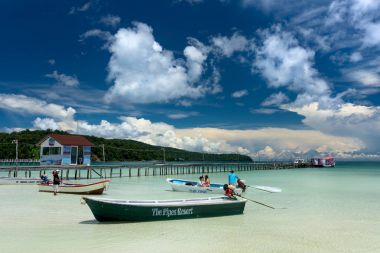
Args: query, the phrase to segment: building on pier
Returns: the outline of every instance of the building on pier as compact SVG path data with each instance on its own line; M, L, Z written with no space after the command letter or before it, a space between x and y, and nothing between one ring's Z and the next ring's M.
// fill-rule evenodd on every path
M91 164L91 149L94 145L88 140L84 136L72 135L50 134L45 136L41 141L36 144L40 146L40 165L78 165L82 164L89 165Z

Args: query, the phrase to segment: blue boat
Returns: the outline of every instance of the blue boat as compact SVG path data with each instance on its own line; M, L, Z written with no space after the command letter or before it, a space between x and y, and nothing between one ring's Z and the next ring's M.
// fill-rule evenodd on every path
M169 183L174 191L186 192L197 193L221 194L225 194L223 188L224 184L212 184L211 183L209 187L198 186L197 182L195 181L186 180L180 179L173 179L169 178L166 180L168 184ZM243 193L241 188L237 188L233 191L235 191L235 193L239 194Z

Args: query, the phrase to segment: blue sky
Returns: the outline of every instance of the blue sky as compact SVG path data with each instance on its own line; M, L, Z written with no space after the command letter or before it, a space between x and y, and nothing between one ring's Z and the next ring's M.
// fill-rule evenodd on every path
M89 134L110 138L129 138L153 144L206 152L227 152L247 154L253 157L288 158L313 154L332 154L343 159L380 159L380 96L380 2L373 0L294 1L276 0L163 0L152 1L1 1L0 6L0 28L2 32L0 43L0 127L4 132L25 129L59 129L81 134Z

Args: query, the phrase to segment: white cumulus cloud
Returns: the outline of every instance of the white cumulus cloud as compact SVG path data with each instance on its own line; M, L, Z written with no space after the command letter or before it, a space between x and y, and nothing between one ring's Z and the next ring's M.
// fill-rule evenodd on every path
M267 98L260 104L263 106L279 106L286 102L290 101L289 100L288 96L282 92L279 92L271 95Z
M72 119L74 114L76 113L75 109L71 107L66 108L63 106L51 103L46 103L48 102L35 98L29 97L24 95L10 94L0 94L0 108L13 111L13 112L20 113L34 114L48 116L58 119L68 119L68 118Z
M229 38L225 36L219 36L213 37L211 38L211 42L216 51L222 55L227 57L231 57L235 51L236 52L243 51L247 49L249 44L249 40L245 37L239 34L239 33L235 33Z
M114 82L106 94L105 98L106 102L110 103L116 101L127 104L134 103L158 103L186 97L194 98L198 98L204 95L208 91L205 86L193 84L199 77L203 70L202 64L206 56L202 50L193 46L185 48L185 54L187 58L187 66L179 59L175 59L171 51L163 49L161 45L155 40L152 28L145 24L141 23L134 23L133 27L120 29L113 37L113 41L108 48L112 55L108 65L109 74L107 79Z
M114 27L118 26L121 21L121 18L120 17L116 15L112 15L108 14L108 15L101 17L100 22L108 26Z
M380 75L375 70L371 69L363 69L359 70L356 70L348 73L349 77L354 80L360 83L365 86L374 87L380 87Z
M231 96L234 98L240 98L244 96L246 96L250 93L245 89L241 90L239 90L232 93Z
M319 77L319 73L314 67L314 50L304 48L299 45L297 40L289 33L281 30L281 26L275 26L270 30L266 30L262 32L263 43L256 50L257 56L253 64L253 71L259 71L268 82L269 86L274 88L285 87L293 91L300 93L306 93L312 96L316 97L330 93L329 86L326 81Z
M77 77L76 76L72 76L61 73L60 73L57 71L53 71L52 73L48 74L45 75L45 76L56 80L58 84L60 84L66 86L74 87L79 85L79 81Z

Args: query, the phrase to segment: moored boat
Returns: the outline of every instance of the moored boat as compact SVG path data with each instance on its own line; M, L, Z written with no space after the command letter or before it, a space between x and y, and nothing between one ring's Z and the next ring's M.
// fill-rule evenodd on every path
M224 184L212 184L208 187L197 186L197 182L193 181L186 180L180 179L173 179L169 178L165 180L169 183L174 191L188 192L195 193L201 193L220 194L224 194L223 185ZM243 193L241 188L236 188L235 193L239 194Z
M335 167L336 164L335 159L335 158L331 156L326 156L328 157L320 158L312 158L310 162L312 167Z
M108 180L103 180L103 181L87 184L74 184L65 182L60 185L59 188L59 193L81 194L102 194L105 189L109 187L110 181ZM53 185L52 183L46 184L40 183L42 184L38 184L39 190L41 192L53 192Z
M88 197L82 197L87 204L98 221L145 221L166 220L199 218L234 215L242 214L244 210L246 201L245 199L230 199L226 197L215 197L190 199L168 200L120 200L104 199Z
M13 184L20 185L24 185L37 184L42 182L42 180L38 178L29 178L11 177L1 177L0 180L0 185L15 185Z

